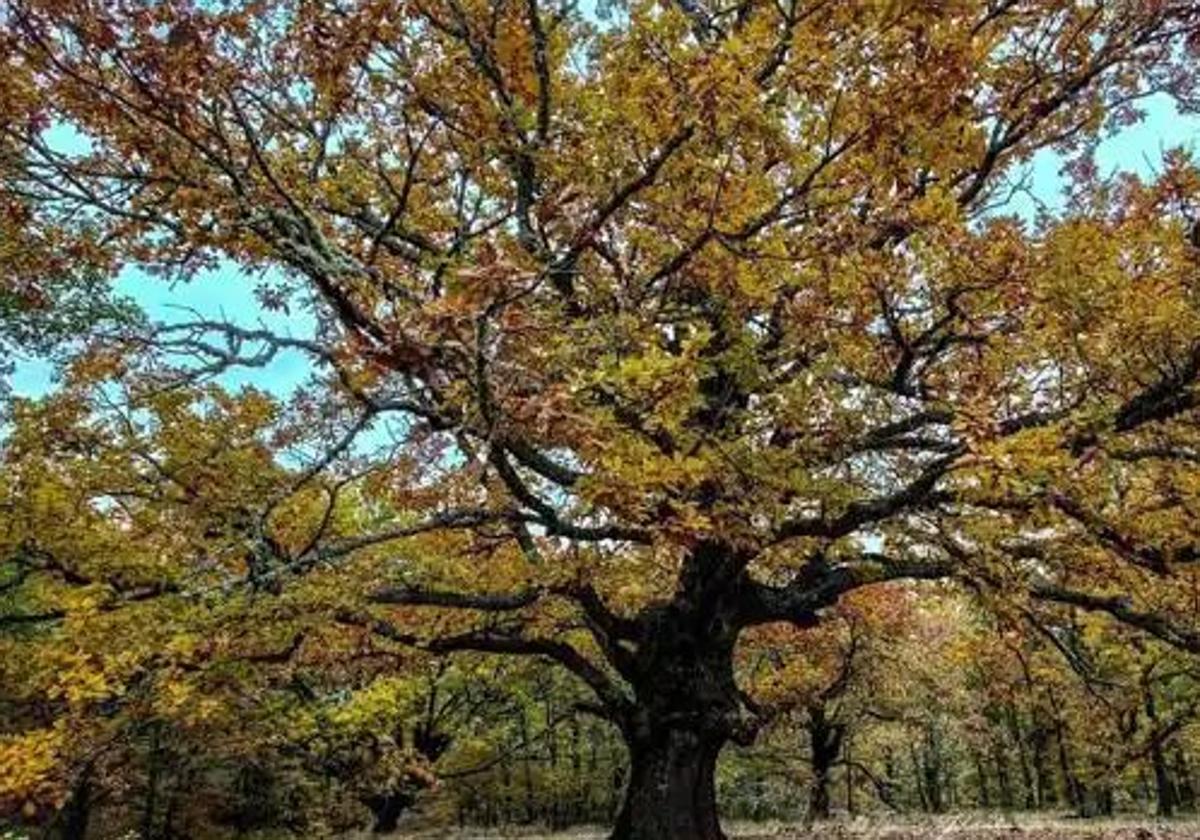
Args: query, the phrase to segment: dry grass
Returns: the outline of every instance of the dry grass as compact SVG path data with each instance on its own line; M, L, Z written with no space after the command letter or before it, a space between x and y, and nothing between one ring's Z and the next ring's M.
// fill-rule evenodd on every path
M807 828L791 824L734 824L725 826L727 831L735 840L1200 840L1200 823L1194 820L1165 822L1144 818L1093 820L1055 819L1039 816L958 815L939 818L867 818L826 823ZM524 840L603 840L607 835L603 829L595 828L545 834L515 827L501 830L448 833L445 829L394 835L415 840L496 840L500 838L520 838Z

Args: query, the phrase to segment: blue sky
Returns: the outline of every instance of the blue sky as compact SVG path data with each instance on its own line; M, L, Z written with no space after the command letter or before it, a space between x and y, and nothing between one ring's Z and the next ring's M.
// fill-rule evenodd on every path
M235 265L227 265L201 274L189 282L172 283L131 267L118 277L117 290L138 302L153 320L169 323L190 320L198 313L209 318L225 318L245 326L265 325L280 334L304 335L311 332L312 320L304 313L269 313L260 307L254 295L255 281L242 275ZM1169 98L1161 95L1143 102L1146 119L1101 144L1097 154L1102 175L1126 170L1150 177L1164 150L1177 146L1200 147L1200 117L1178 114ZM301 353L281 353L271 364L263 368L230 372L220 380L229 387L253 385L283 397L293 392L308 375L310 362ZM1010 210L1032 218L1040 204L1052 210L1062 207L1061 159L1046 151L1030 162L1029 193L1017 196L1009 206ZM54 387L50 365L35 359L18 359L11 383L14 395L37 397ZM54 145L64 150L86 149L86 139L60 125L49 134Z
M226 320L248 327L262 325L281 335L306 336L312 333L312 319L306 313L293 311L290 315L268 312L261 308L254 294L256 280L247 277L233 264L202 272L190 281L173 283L135 268L128 268L121 273L116 284L117 292L136 301L153 322L174 323L194 320L198 317L216 320ZM247 383L281 395L289 394L305 379L310 370L309 361L303 354L293 351L281 352L269 365L262 368L231 371L220 379L227 387L236 388ZM36 359L19 359L11 379L12 392L17 396L38 397L53 387L53 372L49 363Z
M1140 103L1146 118L1138 123L1121 129L1119 134L1102 142L1097 150L1097 161L1102 175L1107 176L1122 171L1135 173L1146 178L1152 177L1166 150L1178 147L1192 148L1200 153L1200 115L1181 115L1168 95L1158 94ZM1052 152L1046 151L1036 156L1030 163L1030 195L1018 196L1011 204L1012 211L1030 217L1041 203L1051 210L1061 209L1063 181L1059 173L1063 161Z
M228 264L219 268L202 272L188 282L172 282L134 267L127 268L117 277L116 293L135 300L152 321L166 323L175 323L203 318L229 321L250 327L262 325L281 335L305 336L312 333L313 320L302 311L289 314L264 311L254 295L256 281L240 272L236 265ZM309 360L302 354L290 351L279 354L267 367L232 371L220 380L228 387L235 388L248 383L284 396L290 393L305 379L310 369ZM14 395L37 398L54 386L52 366L45 361L29 358L18 360L10 382ZM67 154L85 154L92 148L88 138L66 123L58 123L46 132L44 139L52 149Z

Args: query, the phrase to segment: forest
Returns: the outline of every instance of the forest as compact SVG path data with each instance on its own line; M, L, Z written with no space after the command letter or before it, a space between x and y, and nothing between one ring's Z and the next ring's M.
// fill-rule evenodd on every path
M1200 111L1200 6L1193 0L236 0L0 0L0 838L30 840L539 836L561 831L614 840L721 840L732 837L876 838L1196 838L1200 800L1200 167L1192 148L1160 140ZM958 819L993 820L997 830L938 830ZM1128 140L1149 127L1157 147Z

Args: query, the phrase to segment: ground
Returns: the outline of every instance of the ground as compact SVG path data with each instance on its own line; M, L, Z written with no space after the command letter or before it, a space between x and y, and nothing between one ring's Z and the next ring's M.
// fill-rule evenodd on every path
M1009 817L989 815L985 816L952 816L937 818L883 818L833 822L806 828L792 824L733 824L725 827L733 840L1200 840L1200 820L1159 821L1143 818L1100 820L1053 819L1042 816L1028 817L1016 815ZM512 828L492 831L466 831L448 836L445 831L397 834L392 837L431 840L435 837L458 840L494 840L498 838L521 838L525 840L602 840L607 836L602 829L585 829L556 833L536 833L527 829Z

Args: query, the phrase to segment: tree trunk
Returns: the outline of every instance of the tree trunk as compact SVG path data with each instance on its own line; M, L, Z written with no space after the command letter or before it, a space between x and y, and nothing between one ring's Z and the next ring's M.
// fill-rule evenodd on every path
M996 766L996 773L998 782L1001 808L1005 811L1013 810L1014 800L1012 789L1007 756L1004 746L999 740L994 740L992 744L993 759Z
M723 837L716 812L715 767L721 749L730 740L749 746L757 732L758 718L748 707L733 677L733 655L737 633L727 609L696 596L696 601L680 600L643 619L636 661L626 669L637 702L623 714L621 729L628 749L630 768L623 803L613 833L614 840L718 840Z
M854 795L854 786L855 782L854 771L855 766L852 759L851 742L847 739L844 749L846 757L845 772L846 794L846 808L847 812L851 817L855 816L856 810Z
M810 766L813 776L807 820L820 820L829 818L831 808L830 785L832 768L839 755L845 727L827 720L824 704L814 703L808 707L807 728L810 739L811 759Z
M1170 775L1165 755L1160 745L1156 743L1151 748L1152 763L1155 779L1155 791L1157 806L1157 816L1170 818L1175 815L1175 791Z
M1175 794L1161 738L1156 735L1158 719L1154 695L1147 686L1144 690L1144 699L1146 714L1152 725L1150 748L1151 761L1155 779L1155 788L1157 807L1157 815L1161 817L1173 817L1175 810Z
M147 776L147 785L141 822L141 837L145 840L155 840L158 836L156 828L157 810L157 803L161 770L161 732L162 726L161 722L155 722L150 729L149 740Z
M1017 709L1013 704L1009 703L1006 709L1009 728L1012 740L1016 747L1024 790L1024 809L1033 810L1036 805L1034 780L1026 744L1026 740Z
M1073 767L1067 748L1067 734L1065 726L1061 717L1056 715L1055 722L1059 761L1068 802L1077 813L1082 806L1082 794L1080 784Z
M723 840L716 807L715 772L719 752L728 741L750 746L762 721L752 702L738 687L734 677L734 650L747 614L737 577L745 560L724 543L706 542L694 548L686 560L675 597L642 610L629 637L633 650L612 643L610 657L631 690L616 700L602 697L628 748L629 766L624 798L611 836L616 840Z
M63 814L62 840L86 840L90 818L91 806L91 765L85 767L73 789Z
M910 754L914 784L917 795L917 800L922 811L931 812L930 800L926 790L923 763L915 744L910 744Z
M669 728L655 736L636 740L630 747L630 774L624 801L612 835L613 840L722 840L724 836L719 826L715 796L715 765L725 738L704 734L695 730Z
M1182 808L1189 811L1194 810L1196 802L1196 794L1187 760L1181 747L1177 745L1175 751L1175 759L1176 801Z
M1029 737L1033 764L1035 787L1035 808L1042 809L1057 804L1057 797L1050 768L1048 750L1051 732L1041 714L1035 711Z
M397 830L400 816L415 803L415 797L407 791L399 790L393 790L364 798L363 802L371 810L373 818L372 832L379 834L393 833Z

